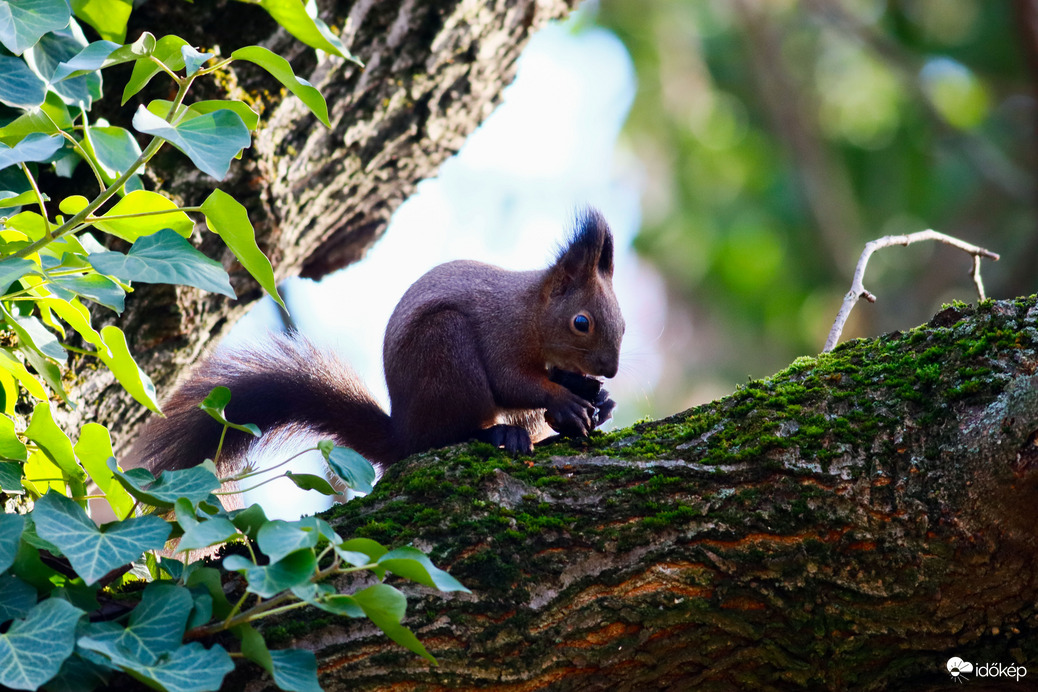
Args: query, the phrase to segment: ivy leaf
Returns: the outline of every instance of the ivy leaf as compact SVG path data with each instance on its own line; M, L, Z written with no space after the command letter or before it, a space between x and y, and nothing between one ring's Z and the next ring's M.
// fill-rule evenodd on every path
M47 92L45 100L38 108L25 112L13 121L0 128L0 141L12 146L30 134L36 132L52 135L64 129L72 129L73 123L68 108L55 92ZM23 204L35 202L35 193L29 190L30 198L22 203L7 199L4 203L8 206L13 206L17 203Z
M36 504L32 513L37 533L43 538L58 547L87 585L93 584L107 573L140 557L145 551L163 547L172 527L165 520L153 515L132 518L98 527L75 502L55 492L47 492Z
M64 140L58 135L51 136L43 133L35 133L29 135L12 148L0 143L0 169L21 163L46 161L62 147ZM0 78L0 93L6 91L2 76ZM0 75L4 70L4 63L0 59ZM6 102L0 98L0 102Z
M228 171L231 160L252 143L248 129L238 114L230 110L218 110L173 125L154 115L142 105L138 109L132 120L133 127L140 132L162 138L188 156L197 168L218 180L223 179Z
M115 43L108 40L97 41L88 45L74 57L58 66L52 79L56 81L122 63L136 60L149 55L154 51L156 44L154 36L148 32L143 32L135 43L120 46L122 39ZM106 2L110 0L87 0L87 2ZM122 0L113 0L118 4ZM83 0L72 0L75 2Z
M313 575L317 566L317 560L312 549L305 549L291 553L279 560L268 565L257 565L242 555L232 555L225 558L223 562L224 568L229 571L238 571L244 574L248 582L247 591L265 598L271 597L290 588L307 583Z
M105 364L124 388L137 401L153 412L161 413L154 384L145 372L141 370L134 360L129 350L125 335L117 326L107 325L101 329L100 334L104 348L99 348L96 354Z
M192 609L187 624L187 629L204 625L212 619L213 615L213 599L204 586L197 586L191 589L192 599ZM179 564L183 564L176 561L170 561Z
M319 91L304 79L296 77L287 60L265 48L258 46L248 46L235 50L230 58L252 62L265 70L304 102L303 103L311 110L326 127L330 126L326 101Z
M58 675L46 684L45 689L49 692L88 692L99 689L111 689L107 686L114 669L100 663L102 658L88 652L75 651L73 655L64 661ZM86 656L96 656L97 660L89 660Z
M195 73L207 62L217 56L211 53L199 51L191 46L186 45L181 47L181 53L185 66L185 73L189 76Z
M93 268L99 272L127 282L160 283L191 286L235 298L235 294L225 271L220 263L207 257L172 230L166 229L138 239L127 254L111 251L90 254L87 258Z
M89 205L89 200L85 197L81 195L71 195L59 201L59 210L64 214L74 215Z
M251 133L258 128L260 117L248 104L239 100L216 100L205 100L192 103L186 108L182 108L178 117L181 122L220 110L229 110L238 114ZM165 120L167 119L173 104L171 100L156 99L147 104L148 111Z
M59 362L66 362L67 354L53 333L46 329L42 322L34 316L25 317L12 315L4 306L0 304L0 312L3 316L6 323L15 333L23 345L33 349L53 360Z
M252 625L245 623L235 627L230 631L241 640L241 652L244 657L254 662L268 672L272 672L273 664L269 650L263 637Z
M152 665L161 656L179 649L193 605L191 592L186 588L167 583L154 582L145 588L140 603L131 611L128 626L90 632L89 636L94 640L115 646L146 665Z
M360 618L365 617L365 613L351 596L337 593L334 588L326 584L319 584L310 583L291 588L292 593L298 598L322 610L338 615L354 618Z
M221 517L213 517L201 522L196 518L194 507L190 501L185 498L178 498L175 503L175 511L177 522L184 531L177 548L177 552L199 549L225 542L238 535L238 530L228 519Z
M47 384L66 404L70 404L67 394L63 388L62 375L60 368L36 349L29 347L21 347L17 350Z
M261 551L268 556L271 562L276 562L288 555L298 550L312 548L317 545L319 534L312 526L302 525L298 522L288 522L280 520L274 520L265 524L259 529L256 540Z
M84 147L98 166L106 183L111 184L120 175L132 167L142 152L136 140L130 132L124 128L112 126L105 127L89 126L84 128ZM173 227L183 235L189 234L191 229L190 218L185 216L182 218L176 214L158 216L154 219L167 221L173 217L177 223L183 224L183 219L187 220L186 234L179 225L167 223L167 227ZM141 217L136 221L150 221L153 217ZM134 190L130 195L143 190ZM138 231L136 235L144 235Z
M68 493L68 484L64 479L64 475L59 467L41 450L31 451L28 461L23 466L24 477L22 482L29 491L38 496L46 493L48 488L52 488L63 494Z
M6 571L15 561L19 548L21 538L25 525L25 515L4 513L0 515L0 572Z
M227 420L225 410L231 399L231 390L223 385L213 388L203 401L199 404L200 408L222 425L243 432L250 434L255 437L261 437L261 430L254 424L236 424Z
M6 416L0 416L0 458L19 461L25 461L28 457L26 446L16 436L14 421Z
M12 284L20 279L26 274L37 270L37 264L31 260L20 258L10 257L0 261L0 294L5 294Z
M134 500L116 480L108 466L108 459L114 459L110 434L107 428L94 422L88 422L82 426L79 438L74 447L75 453L91 479L104 494L117 519L125 519L133 508Z
M193 222L173 201L155 192L140 190L128 193L94 223L97 228L132 243L145 236L152 235L166 229L171 229L181 236L189 237L193 228ZM135 218L111 218L111 217L146 214Z
M81 49L78 53L66 60L59 63L55 68L51 78L52 82L59 82L69 78L92 73L101 68L112 53L120 47L119 43L106 40L99 40L91 43Z
M0 192L0 202L5 206L1 207L6 210L36 203L37 199L35 191L29 190L18 194L8 190L4 190ZM0 141L4 140L4 132L7 128L0 128ZM44 201L49 201L49 197L41 192ZM25 136L23 134L17 138L19 140Z
M17 230L23 233L31 240L40 240L45 236L47 223L45 219L38 213L30 211L24 211L7 219L5 224L8 228Z
M68 28L46 34L33 46L26 51L25 57L35 72L47 82L49 89L57 93L66 104L79 106L88 111L93 101L101 97L102 79L100 72L87 72L78 76L60 80L54 79L60 64L73 58L80 53L87 44L77 26L77 32Z
M119 44L106 40L100 40L88 44L80 49L79 52L57 63L53 68L50 75L51 85L70 79L91 75L99 75L98 71L112 54L120 48Z
M124 309L126 292L120 285L104 276L96 274L87 274L85 275L73 275L57 276L52 278L55 284L80 296L87 298L120 314Z
M78 621L85 613L61 598L50 598L36 605L25 618L14 622L6 633L0 635L0 684L9 688L34 690L38 688L57 674L64 660L72 654L75 644L75 631Z
M195 504L208 498L210 494L220 487L219 479L208 469L202 465L175 471L163 471L157 480L145 469L131 469L125 472L119 469L114 459L108 459L108 466L116 478L131 495L141 501L162 509L172 508L177 499L182 497Z
M15 415L15 406L19 397L18 385L14 377L0 366L0 412L6 415Z
M195 117L220 110L231 110L238 114L250 132L254 131L258 128L260 116L244 101L229 99L227 100L205 100L192 103L187 110L185 117Z
M95 640L89 637L81 637L76 643L81 647L104 655L117 667L141 682L171 692L208 692L218 690L224 678L235 666L225 649L218 644L207 650L199 642L193 642L178 648L171 654L151 664L147 664L132 657L124 650L112 642Z
M41 300L40 304L57 314L62 320L71 326L82 336L85 341L101 351L105 351L107 355L111 355L100 334L90 325L90 313L80 301L74 297L70 300L61 300L54 298Z
M207 198L200 207L205 216L207 227L220 236L246 269L264 289L283 309L288 310L278 292L271 264L256 243L254 229L250 222L245 208L232 197L217 188Z
M334 446L330 450L325 446L319 448L332 471L343 480L346 485L354 490L364 493L371 493L376 476L374 468L365 458L350 448Z
M13 54L20 55L47 33L61 29L69 25L70 13L66 0L0 0L0 43Z
M313 490L327 496L333 496L339 493L327 480L315 474L297 473L286 471L284 476L299 488L306 491Z
M17 358L7 349L0 348L0 367L10 372L27 391L35 398L39 400L47 400L47 393L40 382L28 371L22 362Z
M300 649L269 650L272 667L272 675L275 683L280 689L290 692L320 692L324 689L320 686L317 675L317 667L315 655L312 651Z
M24 476L23 469L23 465L17 462L9 461L0 461L0 492L10 495L22 495L25 491L21 481Z
M25 432L25 436L36 444L61 470L69 478L84 483L86 476L75 456L71 441L61 428L54 421L49 402L39 402L35 407L28 426Z
M374 540L365 538L354 538L335 546L335 552L352 565L359 566L378 562L379 558L388 552L386 548Z
M221 572L215 568L209 567L202 567L193 570L186 580L186 586L193 589L197 587L206 590L211 598L212 604L212 615L219 619L226 618L231 611L232 607L223 590ZM197 566L199 563L191 563Z
M231 516L232 523L244 534L251 540L257 539L259 529L263 527L268 521L261 504L254 504L246 508L233 512Z
M175 35L166 35L157 40L150 55L156 61L160 62L172 71L184 69L184 62L180 50L183 46L188 45L187 41ZM152 60L138 60L134 65L130 78L124 88L121 105L125 105L128 100L150 82L153 77L160 72L162 68Z
M37 601L37 593L34 588L12 574L2 574L0 578L0 624L4 623L17 618L21 618L30 612Z
M446 592L455 591L470 592L465 587L447 572L434 566L428 556L415 548L403 547L392 550L378 558L378 565L393 573L410 580Z
M131 0L71 0L71 7L76 16L86 22L95 29L102 38L121 43L125 40L126 29L132 6Z
M46 83L29 68L23 60L7 55L0 55L0 103L17 108L26 109L35 108L43 104L46 98Z
M329 28L315 13L311 13L301 0L260 0L259 4L283 27L298 40L312 47L347 59L361 66L364 65L346 49L339 38L332 33Z
M312 526L318 532L319 536L333 545L342 543L342 538L325 520L318 517L311 516L305 517L299 520L299 525Z
M14 565L10 568L10 572L31 585L42 595L48 595L54 591L56 582L59 578L55 570L43 564L37 549L26 540L22 540ZM22 535L27 536L28 532Z
M406 610L406 598L400 591L386 584L376 584L353 594L353 598L369 619L394 641L409 650L435 663L435 660L411 631L401 624Z

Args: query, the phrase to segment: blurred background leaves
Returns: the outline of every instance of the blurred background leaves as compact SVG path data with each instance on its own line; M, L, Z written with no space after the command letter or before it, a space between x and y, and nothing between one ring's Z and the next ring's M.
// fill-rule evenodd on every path
M626 145L644 169L643 220L635 248L664 274L673 305L663 337L682 358L672 359L654 397L671 410L730 391L731 383L772 373L797 356L819 352L864 243L879 236L933 228L1001 253L1002 261L983 265L988 294L999 299L1038 291L1034 168L1036 119L1032 65L1038 61L1038 6L1028 0L669 0L601 0L593 20L616 33L631 54L637 75L637 95L625 129ZM883 251L873 259L865 283L880 302L857 308L844 338L909 328L927 320L943 302L977 300L968 276L970 257L949 248L921 245Z

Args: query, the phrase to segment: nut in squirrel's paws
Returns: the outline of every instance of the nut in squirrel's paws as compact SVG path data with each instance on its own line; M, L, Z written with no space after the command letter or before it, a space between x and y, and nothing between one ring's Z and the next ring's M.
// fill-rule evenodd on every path
M593 377L574 372L553 368L548 377L554 382L564 387L589 403L594 406L594 411L590 418L590 427L586 432L578 422L556 420L549 411L545 416L546 422L555 430L562 435L574 437L584 437L590 430L598 427L610 419L616 404L609 396L608 391L604 389L602 381Z

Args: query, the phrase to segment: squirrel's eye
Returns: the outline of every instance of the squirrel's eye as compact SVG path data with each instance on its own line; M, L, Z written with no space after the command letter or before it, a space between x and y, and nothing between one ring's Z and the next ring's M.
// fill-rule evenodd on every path
M578 332L582 333L586 333L590 330L591 324L589 317L582 313L574 316L572 323L573 328Z

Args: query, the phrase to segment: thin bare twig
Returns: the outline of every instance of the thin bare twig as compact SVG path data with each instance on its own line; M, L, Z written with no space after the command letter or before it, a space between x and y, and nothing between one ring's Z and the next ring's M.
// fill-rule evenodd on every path
M980 273L981 257L998 261L999 255L983 248L965 242L956 238L929 229L911 234L885 236L867 243L856 265L851 287L846 295L822 351L829 352L837 345L846 322L853 308L859 299L863 298L873 304L877 298L864 288L863 281L865 270L870 257L876 250L897 245L906 246L916 242L930 240L938 241L962 250L973 257L971 275L977 290L979 300L985 300L986 296Z

